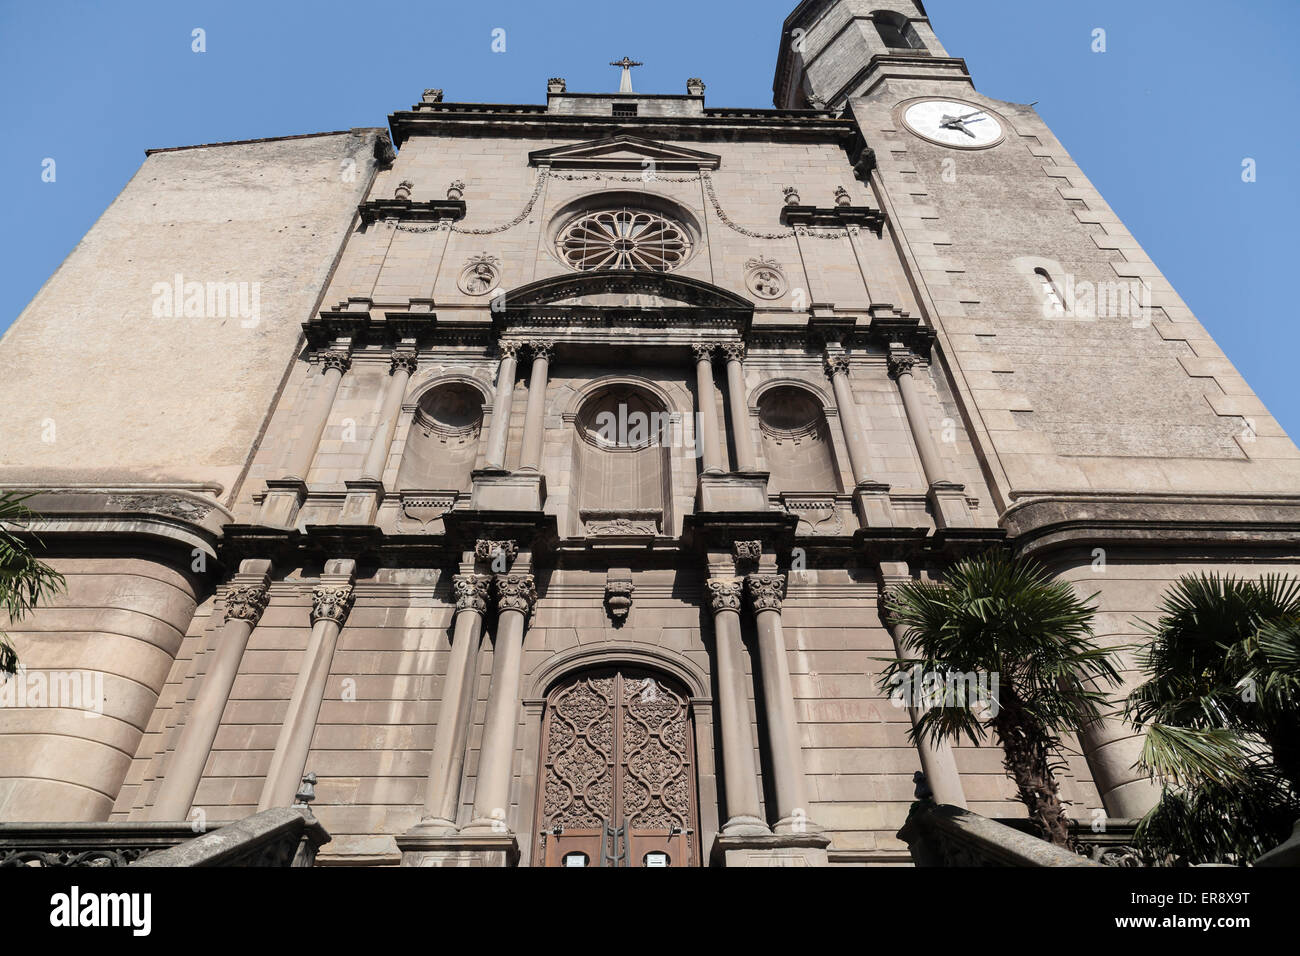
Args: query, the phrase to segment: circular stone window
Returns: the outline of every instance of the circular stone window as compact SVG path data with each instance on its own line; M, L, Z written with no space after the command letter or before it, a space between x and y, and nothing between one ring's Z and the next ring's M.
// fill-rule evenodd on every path
M690 234L682 224L666 216L647 210L624 207L585 213L572 220L561 229L556 239L556 252L564 263L580 271L623 270L670 272L682 265L690 256L692 245Z

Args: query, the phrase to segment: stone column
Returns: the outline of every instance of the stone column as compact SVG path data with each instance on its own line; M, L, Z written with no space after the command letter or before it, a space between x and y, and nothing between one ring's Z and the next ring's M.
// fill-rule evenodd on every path
M758 466L749 422L742 363L745 350L743 344L737 343L725 346L729 409L734 430L733 438L737 459L737 470L743 472L755 472Z
M825 358L826 370L831 380L840 423L848 450L854 482L854 504L860 520L866 527L888 527L894 524L892 508L888 485L870 480L869 455L865 432L849 379L849 361L845 354L829 351Z
M720 474L724 472L720 440L721 433L717 416L712 365L713 345L698 344L693 347L696 360L697 384L697 399L699 407L699 433L696 437L702 453L704 472L710 474Z
M888 368L898 387L913 440L921 462L936 523L941 527L970 527L973 523L963 486L949 479L943 459L934 440L924 401L918 389L912 373L918 357L904 345L892 344L889 351Z
M744 652L740 626L742 582L736 579L710 578L707 582L714 620L715 654L722 747L723 775L727 820L722 829L723 834L758 834L770 832L761 815L761 805L748 702L749 694L744 672Z
M355 562L351 560L332 560L327 562L319 584L313 591L312 630L286 714L280 732L257 810L291 806L303 775L339 634L353 603Z
M317 388L310 403L304 411L301 437L292 448L285 469L285 477L300 481L305 481L316 453L344 374L350 366L351 360L349 352L341 348L322 351L320 363L324 380Z
M782 605L787 580L783 574L755 573L747 576L746 582L756 619L769 748L773 772L777 822L773 829L779 833L801 833L819 829L809 818L799 727L782 626Z
M951 747L947 741L934 741L926 737L917 740L915 745L919 754L922 770L937 803L966 808L967 804L964 791ZM896 656L903 659L906 655L905 628L895 620L888 607L889 578L882 590L879 605L880 619L891 635ZM909 703L908 710L914 729L922 712L913 703Z
M826 370L831 380L839 418L849 453L850 463L855 485L869 481L869 459L868 450L857 406L849 380L849 359L843 355L828 355L825 360Z
M520 469L524 471L540 471L545 427L545 401L550 361L553 351L552 342L536 342L531 344L532 354L532 364L526 409Z
M271 562L266 560L244 560L225 596L225 620L208 663L197 697L183 727L167 771L150 812L150 819L160 821L180 821L188 816L250 636L268 602Z
M455 832L460 796L460 788L474 698L474 681L477 671L479 646L490 575L464 574L453 577L457 602L450 658L438 713L423 815L417 829L442 833Z
M498 599L498 622L494 653L493 669L478 768L473 819L466 829L470 831L504 833L509 831L507 819L509 809L515 745L519 715L523 649L526 621L536 602L535 579L529 574L498 575L495 580Z
M490 428L485 462L488 468L504 469L512 406L518 353L521 343L510 341L504 341L499 344L501 355L493 404L493 415Z
M397 426L403 399L410 379L417 367L418 359L415 351L395 350L391 357L391 371L378 424L369 446L362 472L362 478L378 481L382 479L391 445Z

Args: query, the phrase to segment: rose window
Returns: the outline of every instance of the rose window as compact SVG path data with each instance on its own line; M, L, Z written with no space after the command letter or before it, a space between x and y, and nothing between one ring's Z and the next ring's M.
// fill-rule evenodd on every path
M641 210L624 208L616 210L606 210L583 215L568 224L557 237L557 252L565 263L581 271L608 270L629 270L669 272L683 264L691 251L691 238L683 226L661 215Z

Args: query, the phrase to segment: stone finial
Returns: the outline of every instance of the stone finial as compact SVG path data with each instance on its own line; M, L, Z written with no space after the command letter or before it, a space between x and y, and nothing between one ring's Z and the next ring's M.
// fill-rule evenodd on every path
M635 589L630 570L624 569L610 569L605 587L605 603L606 609L615 626L620 626L627 618L633 602L632 595Z
M447 193L447 199L453 201L458 201L463 198L465 187L464 181L458 180L450 182Z
M557 94L566 92L567 86L565 78L559 77L553 77L548 80L547 85L547 90L548 94Z
M746 581L752 605L756 612L770 610L781 611L786 588L786 577L782 574L755 574L747 575Z
M701 96L704 94L706 87L705 83L698 77L688 78L686 86L688 95L693 96Z
M424 89L422 100L425 103L439 103L443 101L444 90L440 89Z
M740 612L743 584L741 580L735 579L711 578L705 583L710 594L711 606L714 613L726 610Z
M315 800L316 796L314 787L319 780L314 772L308 772L302 776L300 788L295 795L295 806L308 806Z
M395 188L394 199L404 201L410 200L413 187L413 183L408 180L404 180Z
M497 564L504 561L504 567L496 567L496 571L505 571L512 564L518 553L518 544L512 540L497 541L493 540L478 539L475 546L475 555L478 560Z
M345 373L350 367L351 359L348 351L340 349L329 349L320 353L320 361L322 372L330 370L338 370Z
M225 607L226 620L244 620L256 625L269 601L269 588L261 585L234 586L227 592Z
M785 204L788 206L797 206L801 204L801 198L796 186L788 186L783 188L783 194L785 198Z
M413 375L418 367L418 354L413 350L400 349L393 352L390 357L390 373L395 373L400 370Z
M837 206L844 207L852 206L852 197L844 186L838 186L835 192L835 201Z
M506 611L518 611L527 616L533 612L537 599L534 576L529 574L498 575L495 579L499 614Z
M486 611L486 600L491 578L487 575L469 574L471 575L455 575L452 580L454 592L456 596L456 611L471 610L483 615Z
M354 588L350 585L320 585L313 589L311 619L313 624L323 619L342 625L346 619L354 601Z

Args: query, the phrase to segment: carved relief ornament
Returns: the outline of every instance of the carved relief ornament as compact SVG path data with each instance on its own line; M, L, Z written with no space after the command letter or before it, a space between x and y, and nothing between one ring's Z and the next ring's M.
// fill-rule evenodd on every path
M728 579L710 578L706 583L710 593L711 607L715 614L722 611L741 611L742 581L737 579Z
M311 619L313 624L321 620L327 620L342 625L346 619L354 601L354 588L350 585L319 585L312 591L312 604Z

